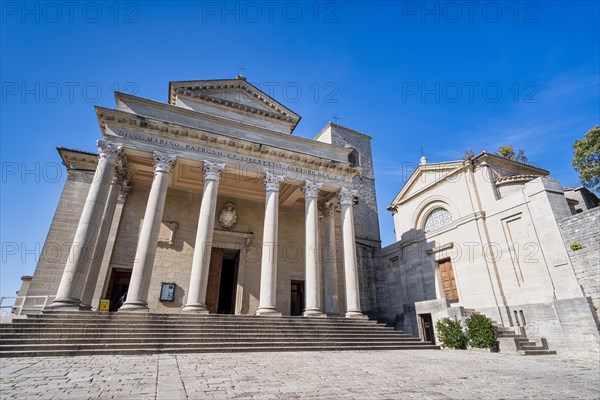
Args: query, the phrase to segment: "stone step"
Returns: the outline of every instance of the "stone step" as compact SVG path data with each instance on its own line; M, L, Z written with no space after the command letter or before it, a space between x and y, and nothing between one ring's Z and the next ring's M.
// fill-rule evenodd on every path
M552 350L544 349L546 350L539 349L541 350L518 350L517 353L524 356L530 356L549 355L557 355L556 351Z
M233 346L229 347L223 347L219 346L211 347L187 348L183 349L179 348L164 347L159 349L153 348L122 349L118 350L94 349L78 350L80 349L64 350L40 350L18 351L9 351L0 353L0 358L17 357L37 357L60 356L78 356L116 354L123 355L133 355L167 353L169 354L176 353L216 353L239 352L279 352L310 351L343 351L372 350L421 350L426 349L435 350L439 350L440 346L429 344L421 345L358 345L352 346L318 345L296 346L283 347L281 346L259 347Z
M198 316L154 314L137 315L121 314L103 315L96 313L69 314L58 312L14 320L11 324L0 325L0 357L35 355L110 354L142 354L173 351L179 352L212 351L276 351L271 349L286 351L290 348L304 350L384 349L440 348L416 338L372 321L354 320L343 318L266 317L244 316Z
M15 318L11 321L23 323L39 323L56 321L65 322L120 322L127 321L136 323L141 322L169 323L175 321L185 323L221 323L225 324L229 323L278 324L304 325L317 324L369 326L383 325L374 320L354 320L342 318L308 317L290 319L292 318L281 319L276 317L225 318L195 317L196 318L176 317L166 317L154 318L142 317L128 318L125 316L115 316L99 318L93 318L89 317L83 318L77 318L73 317L67 318L60 316L55 317L45 316L38 318L34 316L29 316L24 318L20 317Z
M314 332L332 332L363 333L372 332L383 333L387 332L394 333L403 333L386 327L376 327L370 328L346 326L341 327L319 326L278 326L272 325L268 326L262 325L187 325L176 324L164 325L142 324L48 324L32 325L28 324L22 325L16 324L0 329L0 335L6 334L23 333L48 332L101 332L105 331L118 332L143 332L149 330L167 333L172 332L201 332L218 330L231 332L244 331L256 331L265 332L280 331L287 332L291 331Z
M218 346L228 347L242 345L248 347L281 346L283 347L293 345L297 346L302 345L332 345L342 346L365 345L382 345L386 344L403 345L407 344L416 345L428 344L420 341L407 343L407 341L401 339L381 340L380 339L367 341L359 339L338 340L337 338L325 339L317 339L291 342L285 338L278 339L262 338L258 340L247 340L250 338L234 338L227 340L218 340L172 341L166 342L162 340L150 342L92 342L88 341L81 343L73 343L70 341L57 341L50 343L21 344L17 345L7 344L0 345L0 355L6 351L40 349L38 350L67 349L75 348L82 349L90 349L99 348L112 349L146 347L159 348L168 346L175 348L202 347L207 346L211 347Z
M211 341L232 342L246 340L266 340L277 341L282 340L305 341L355 341L360 340L409 342L418 342L421 340L416 337L399 337L387 335L383 336L375 335L367 337L358 335L336 335L321 337L291 336L283 335L266 336L248 334L243 335L228 336L224 335L210 335L195 337L184 336L180 337L168 337L152 335L145 336L123 337L82 336L72 337L50 337L34 338L30 337L3 339L0 347L5 346L27 344L62 343L108 343L112 342L127 343L158 342L171 343L201 342Z
M213 323L207 322L202 322L194 323L179 321L160 322L144 321L139 322L113 321L89 321L85 322L73 321L67 321L63 322L59 321L29 322L25 323L17 321L7 324L0 324L0 330L7 329L11 327L19 327L54 326L58 327L89 326L96 326L100 327L105 326L153 326L151 327L168 326L197 327L207 326L230 327L242 327L249 326L269 328L293 328L302 327L314 329L315 328L350 329L362 329L367 330L371 329L390 330L394 329L383 325L376 325L368 326L364 325L336 324L283 324L261 323L243 322L237 323L233 322L225 323L217 322Z
M207 314L203 315L174 313L163 313L159 314L149 313L135 313L113 312L102 313L91 311L72 312L44 311L43 314L35 315L28 315L27 319L90 319L98 320L103 319L117 319L136 320L143 319L158 320L163 319L174 320L203 320L214 321L218 320L227 321L250 321L291 322L296 321L304 323L317 322L321 323L330 321L353 324L365 324L370 325L377 324L377 321L364 318L347 318L338 316L316 317L290 316L283 316L275 317L251 315L215 314Z
M418 338L405 334L385 334L371 333L363 334L341 333L319 334L305 334L301 332L272 332L268 333L254 332L205 332L198 334L161 334L157 332L145 332L132 334L122 333L111 334L106 332L95 334L67 334L63 333L41 334L17 334L0 336L2 342L8 341L27 340L41 340L45 339L54 340L75 340L78 338L86 338L88 341L92 339L101 340L127 340L131 339L140 340L152 337L160 337L166 340L202 338L212 337L216 338L243 337L266 337L270 338L275 337L296 338L300 339L305 338L328 338L332 337L341 338L362 338L366 339L387 338L396 338L406 340L413 340Z

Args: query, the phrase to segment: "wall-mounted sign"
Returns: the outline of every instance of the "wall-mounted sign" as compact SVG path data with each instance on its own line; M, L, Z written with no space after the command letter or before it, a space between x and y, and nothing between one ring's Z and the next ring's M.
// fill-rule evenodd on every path
M99 312L109 312L110 304L110 300L106 299L101 299L99 305L99 309L98 307Z
M173 283L163 283L162 286L160 296L160 301L174 301L174 294L176 285Z

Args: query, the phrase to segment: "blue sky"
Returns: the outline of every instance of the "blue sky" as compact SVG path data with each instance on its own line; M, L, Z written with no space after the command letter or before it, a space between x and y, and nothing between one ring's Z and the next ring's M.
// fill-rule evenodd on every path
M598 1L488 2L211 2L80 2L71 7L68 2L2 2L1 47L1 227L2 257L0 295L11 296L19 289L19 276L32 273L66 178L55 148L61 146L95 152L94 143L100 136L93 106L114 107L113 89L165 102L169 80L232 78L242 71L251 82L302 116L294 135L312 138L335 114L339 123L372 136L382 240L384 245L394 242L392 218L385 210L419 160L421 145L430 162L460 159L467 149L495 151L499 146L509 144L525 150L530 162L550 170L566 186L579 184L577 175L571 166L573 141L599 122L600 98L600 13Z

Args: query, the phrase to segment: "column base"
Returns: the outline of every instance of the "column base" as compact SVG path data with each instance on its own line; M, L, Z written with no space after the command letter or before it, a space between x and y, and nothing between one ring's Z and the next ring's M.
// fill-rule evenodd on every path
M80 309L83 310L88 311L92 311L92 307L91 305L87 305L81 304Z
M365 319L368 319L368 316L363 314L360 310L355 310L353 311L347 311L345 315L346 318Z
M51 304L46 307L48 309L53 310L76 311L85 310L85 308L82 308L82 305L78 299L62 298L56 298Z
M303 312L303 316L306 317L325 317L328 316L320 311L322 310L317 309L308 309Z
M182 310L182 313L186 313L194 314L205 315L209 314L209 312L204 304L186 304Z
M137 302L127 302L121 306L118 310L118 312L149 312L149 309L146 302L143 302L139 301Z
M272 308L260 308L256 311L256 315L259 316L264 316L281 317L282 315L279 311L278 313L274 307Z

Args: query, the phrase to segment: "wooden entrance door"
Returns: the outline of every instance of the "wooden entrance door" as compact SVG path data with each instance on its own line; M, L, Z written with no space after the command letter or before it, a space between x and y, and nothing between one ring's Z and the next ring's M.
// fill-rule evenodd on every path
M219 296L221 273L223 258L223 249L213 247L211 250L211 257L209 270L208 283L206 298L206 306L210 314L217 312Z
M459 301L453 269L450 259L439 261L439 266L442 284L444 292L445 298L452 302L457 302Z

